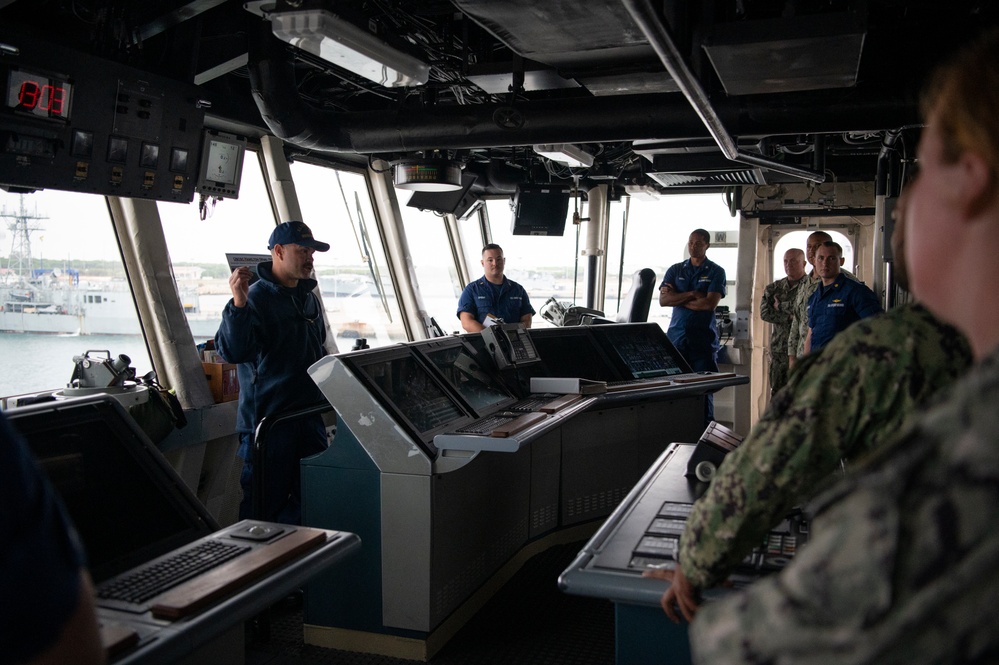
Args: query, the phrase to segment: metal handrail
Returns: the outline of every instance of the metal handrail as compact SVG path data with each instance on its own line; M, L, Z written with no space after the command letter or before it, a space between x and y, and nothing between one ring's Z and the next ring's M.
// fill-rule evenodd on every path
M262 418L255 430L252 445L252 452L253 474L251 484L253 496L252 501L252 511L254 519L263 520L263 498L264 485L263 481L265 473L263 461L263 454L268 440L268 436L275 425L285 421L316 414L323 414L334 410L328 402L324 402L298 410L279 413Z

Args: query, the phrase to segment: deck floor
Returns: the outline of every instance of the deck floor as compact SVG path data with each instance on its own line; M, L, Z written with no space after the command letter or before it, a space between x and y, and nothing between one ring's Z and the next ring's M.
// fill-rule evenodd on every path
M553 547L529 559L517 574L428 662L434 665L506 665L522 663L533 665L606 665L614 662L614 607L609 601L563 594L557 587L557 577L572 561L585 543L578 542ZM390 657L348 652L303 644L301 608L289 604L273 609L270 640L262 641L248 630L246 641L246 665L340 664L349 665L401 665L417 662Z

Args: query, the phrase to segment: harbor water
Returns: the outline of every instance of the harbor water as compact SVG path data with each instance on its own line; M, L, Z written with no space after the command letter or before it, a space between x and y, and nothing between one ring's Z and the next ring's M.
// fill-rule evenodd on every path
M122 354L129 356L138 376L142 376L152 368L142 335L58 335L15 333L0 333L0 355L3 359L3 368L0 372L0 397L27 393L63 389L73 376L75 365L73 356L81 356L89 350L108 351L113 359Z

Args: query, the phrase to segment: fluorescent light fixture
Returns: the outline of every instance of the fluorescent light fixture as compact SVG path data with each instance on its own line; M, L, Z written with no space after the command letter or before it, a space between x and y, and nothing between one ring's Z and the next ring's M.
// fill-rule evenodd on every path
M649 185L632 185L631 184L623 186L627 195L639 200L655 201L659 200L660 196L659 192L653 187Z
M461 188L461 168L459 163L441 159L425 159L423 160L408 160L394 164L394 183L396 187L413 191L432 192L442 192L456 190Z
M323 8L271 14L272 29L275 36L290 44L315 55L333 64L386 87L400 87L426 84L429 78L430 67L421 61L390 46L367 31L344 20Z
M534 151L538 154L557 162L565 164L571 167L576 167L587 168L593 165L595 157L580 147L572 144L538 144L533 146Z

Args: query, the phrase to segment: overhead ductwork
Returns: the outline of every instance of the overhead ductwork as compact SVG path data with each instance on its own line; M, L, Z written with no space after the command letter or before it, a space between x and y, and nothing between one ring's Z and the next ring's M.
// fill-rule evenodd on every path
M585 143L680 137L701 138L709 136L699 118L682 96L675 94L629 96L627 105L610 96L552 101L532 101L516 107L493 105L439 106L417 108L401 105L398 110L366 113L317 111L302 101L296 85L295 62L291 49L272 36L267 23L261 23L260 30L250 33L248 67L253 95L262 117L271 132L283 140L307 150L368 154L404 153L429 150L525 146L541 143ZM786 95L780 104L757 97L724 100L714 108L719 118L737 135L760 136L776 133L833 133L865 126L874 131L917 121L916 112L911 100L868 98L854 92L847 108L832 91L828 103L816 103L815 94Z

